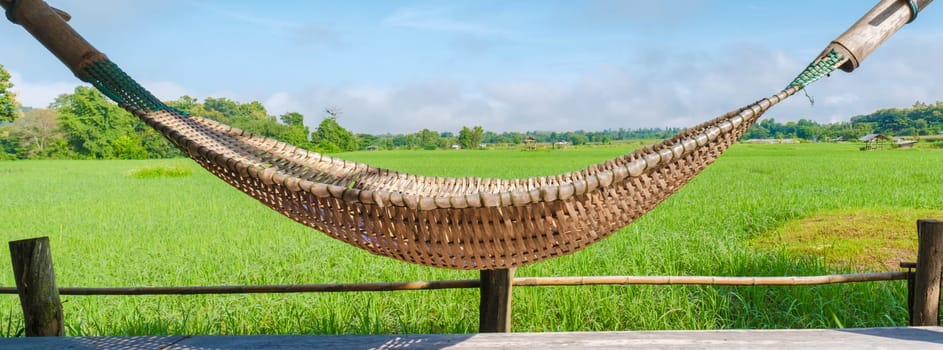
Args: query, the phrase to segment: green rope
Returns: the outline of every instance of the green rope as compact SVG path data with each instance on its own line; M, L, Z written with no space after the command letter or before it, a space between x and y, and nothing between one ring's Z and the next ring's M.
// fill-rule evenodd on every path
M837 68L839 63L843 61L844 58L834 49L833 49L822 57L813 62L788 85L787 88L793 87L804 88L813 82L827 75Z
M162 110L178 112L171 107L167 106L147 90L141 86L129 76L114 63L109 60L103 60L95 63L89 66L84 70L85 80L89 82L105 95L118 104L129 106L147 111L157 111Z

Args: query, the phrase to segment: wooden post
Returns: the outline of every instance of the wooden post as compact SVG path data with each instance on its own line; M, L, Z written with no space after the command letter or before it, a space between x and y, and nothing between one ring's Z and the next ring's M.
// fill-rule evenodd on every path
M483 333L492 332L501 332L505 333L510 332L511 326L511 313L512 285L515 269L484 270L480 270L480 303L479 332Z
M917 221L918 235L918 249L915 285L914 309L911 326L939 326L940 289L941 285L941 274L943 274L943 221L937 220L922 219Z
M15 282L24 314L26 336L64 336L63 315L58 289L56 285L48 237L30 239L9 242Z
M901 268L905 268L906 270L907 299L908 323L909 325L913 325L914 319L914 308L915 288L916 272L915 274L916 262L901 262L900 264Z

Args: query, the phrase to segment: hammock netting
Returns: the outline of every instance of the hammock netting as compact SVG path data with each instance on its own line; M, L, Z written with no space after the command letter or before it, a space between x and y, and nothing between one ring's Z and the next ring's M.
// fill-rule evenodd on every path
M689 129L665 141L577 171L551 176L515 179L427 177L378 168L309 151L199 117L187 115L165 105L79 36L65 43L47 44L66 29L47 31L35 29L36 24L23 24L82 79L160 132L187 155L216 176L282 214L344 242L376 254L413 263L444 268L489 270L510 268L572 253L608 236L649 211L694 178L735 142L765 111L820 78L856 58L834 49L826 50L782 91ZM47 21L56 14L33 15Z
M288 217L349 244L377 254L417 264L457 269L497 269L514 267L572 253L602 239L646 213L700 173L744 133L764 111L837 67L842 58L833 52L814 63L788 87L777 94L693 128L659 144L572 173L523 179L451 178L417 176L335 158L296 147L206 119L185 115L161 103L109 60L94 63L86 71L88 82L163 134L190 157L219 178Z

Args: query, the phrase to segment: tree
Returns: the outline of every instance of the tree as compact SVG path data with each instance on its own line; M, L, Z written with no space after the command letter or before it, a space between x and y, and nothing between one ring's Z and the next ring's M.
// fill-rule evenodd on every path
M12 131L13 129L12 124L6 123L8 124L0 124L0 160L10 160L17 159L16 155L19 153L20 146L19 141Z
M191 115L203 117L256 134L272 138L302 148L310 149L314 147L309 140L310 130L304 123L304 115L294 112L286 113L278 118L268 114L264 106L258 100L247 103L241 103L225 98L207 98L202 104L196 99L189 96L182 96L178 100L166 102L170 106Z
M588 142L588 138L585 134L579 133L567 133L569 140L568 140L571 144L576 145L583 145L587 143ZM563 141L567 141L565 140L560 140Z
M459 131L458 141L462 148L467 149L474 149L478 147L482 140L484 133L484 129L480 126L476 126L473 128L464 127Z
M239 127L241 126L233 125L233 119L236 119L239 113L239 104L226 98L214 98L210 97L205 99L204 103L198 108L194 108L192 113L199 116L218 121L225 124Z
M855 138L870 134L874 132L874 125L871 123L854 123L854 136Z
M165 102L167 105L187 114L193 114L194 110L199 104L198 99L187 95L182 95L178 100Z
M184 155L182 151L181 151L171 143L162 135L152 128L143 123L135 124L141 144L147 153L147 158L167 158L180 157Z
M153 157L164 157L178 154L169 143L140 120L108 100L96 90L89 87L80 86L75 89L73 94L62 94L54 101L53 106L59 112L59 121L68 146L78 156L82 158L105 159L137 159Z
M764 139L769 138L769 134L770 134L769 130L765 128L762 124L758 123L750 127L747 132L743 135L742 139Z
M293 145L297 147L306 148L311 148L309 137L311 133L309 128L304 123L304 117L302 114L295 112L292 112L281 115L280 120L288 127L281 136L282 141Z
M927 129L929 125L929 123L924 119L917 119L913 121L913 127L919 135L927 135L929 134Z
M64 134L59 126L58 115L55 110L47 109L31 109L13 123L12 130L12 136L18 140L19 145L17 154L20 159L35 159L40 158L63 157L68 155Z
M441 138L439 133L428 129L423 129L416 133L415 138L415 143L421 148L427 150L432 150L436 149L440 147L440 140Z
M131 116L117 106L107 101L98 91L88 87L80 86L75 89L73 94L64 94L57 97L53 103L53 108L57 109L60 115L60 124L65 134L69 146L79 157L98 159L111 159L116 158L111 143L120 136L129 133L133 130Z
M304 118L302 114L295 112L290 112L280 116L280 120L286 125L291 126L300 126L304 125Z
M818 141L819 137L821 133L821 128L818 124L813 121L806 119L800 119L796 124L795 132L797 137L801 139L814 141Z
M356 137L358 141L358 149L366 149L371 146L379 148L387 148L387 144L386 140L382 137L376 135L366 134L357 134Z
M340 113L333 109L325 109L328 116L323 119L316 130L311 135L311 141L317 150L324 153L332 153L350 151L354 151L358 149L358 143L354 134L339 125L337 119Z
M17 119L20 107L12 90L13 84L9 81L11 77L2 65L0 65L0 122L12 122Z

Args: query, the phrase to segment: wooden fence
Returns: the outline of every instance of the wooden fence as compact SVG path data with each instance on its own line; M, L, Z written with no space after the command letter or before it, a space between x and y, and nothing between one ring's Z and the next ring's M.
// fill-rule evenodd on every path
M26 336L63 336L64 332L60 295L161 295L350 292L480 288L479 332L509 332L512 287L551 286L622 285L642 284L647 285L786 286L815 285L842 283L906 280L908 288L908 308L911 326L939 326L940 289L943 272L943 220L918 220L918 254L916 263L901 263L902 271L794 277L726 277L704 276L605 276L583 277L532 277L514 278L514 269L482 271L478 280L458 280L337 284L242 286L160 287L108 288L57 288L50 254L49 241L46 237L9 242L16 287L0 287L0 294L18 294L24 314Z

